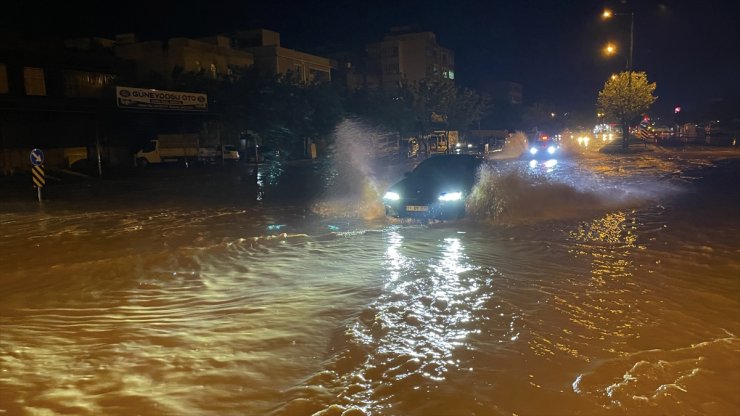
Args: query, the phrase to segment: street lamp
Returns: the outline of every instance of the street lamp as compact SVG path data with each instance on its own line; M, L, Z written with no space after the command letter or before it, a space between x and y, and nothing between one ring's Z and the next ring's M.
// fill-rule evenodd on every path
M624 13L615 13L608 9L605 9L602 14L603 19L607 20L615 16L630 16L631 21L630 24L630 45L629 56L627 60L628 81L627 86L628 93L626 97L627 104L629 104L630 98L630 94L632 91L631 85L633 65L634 35L634 12ZM629 135L628 120L622 120L623 124L623 146L627 146ZM617 51L612 48L612 53Z
M611 42L606 44L604 48L604 54L608 56L615 55L617 54L618 50L617 46L613 43L612 44ZM628 58L621 54L625 59L626 66L625 69L629 71L630 67Z
M624 13L615 13L610 10L606 9L602 14L602 16L605 20L613 17L614 16L625 16L629 15L631 17L630 30L630 50L628 62L628 72L631 74L633 66L633 61L634 39L634 12Z

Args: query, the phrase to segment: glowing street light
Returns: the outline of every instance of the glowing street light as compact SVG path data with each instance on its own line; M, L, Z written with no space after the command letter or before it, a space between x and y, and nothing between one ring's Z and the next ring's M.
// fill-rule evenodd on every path
M604 51L603 51L606 56L610 56L617 55L618 51L618 50L617 46L613 43L609 42L604 48ZM630 69L629 62L628 58L621 55L625 58L626 68L629 72Z
M610 9L605 9L602 14L602 17L606 20L611 18L614 16L623 16L628 15L631 17L630 32L630 51L628 61L627 60L628 71L630 74L630 81L631 79L631 74L633 66L634 35L634 12L626 13L613 13Z

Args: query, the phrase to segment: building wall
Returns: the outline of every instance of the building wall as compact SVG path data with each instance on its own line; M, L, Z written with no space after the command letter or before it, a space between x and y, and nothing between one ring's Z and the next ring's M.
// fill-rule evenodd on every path
M281 46L280 37L280 33L265 29L253 29L251 30L247 30L234 32L232 36L232 47L239 49L261 46Z
M151 134L168 128L174 131L197 131L206 122L217 116L207 112L202 113L171 111L127 111L116 107L115 86L123 79L136 83L135 67L130 61L116 57L111 47L103 42L87 42L80 40L62 44L52 41L5 41L0 35L0 68L4 68L6 88L0 88L0 175L30 169L29 152L31 148L41 148L47 156L46 167L69 167L70 160L66 155L72 150L84 149L89 158L88 163L98 163L93 157L100 148L102 163L107 166L132 163L131 154L139 142L148 140ZM149 44L130 48L145 55L156 56L155 49Z
M216 116L211 113L196 114L173 111L124 111L115 106L115 86L128 81L134 86L150 89L151 74L157 74L164 80L172 80L173 70L212 72L216 75L229 75L229 66L246 67L260 65L275 74L284 74L300 68L301 82L331 81L331 63L329 59L279 46L279 33L263 31L260 38L267 45L254 48L254 52L236 48L230 37L220 36L199 39L173 38L166 41L137 42L132 34L114 40L97 38L71 40L62 44L43 42L23 42L0 35L0 160L0 173L6 173L17 168L28 169L28 149L38 147L52 155L68 147L87 148L90 156L94 149L123 149L121 154L130 156L130 152L153 133L167 129L178 131L196 131ZM130 157L116 158L103 154L104 163L131 163ZM16 166L15 159L26 162L21 166ZM10 156L26 154L21 160Z
M518 83L510 81L500 81L496 82L492 81L484 81L479 84L478 89L490 96L493 101L497 103L512 105L518 105L523 103L523 86Z
M176 69L185 72L203 72L214 77L230 75L230 67L248 67L254 65L254 57L250 53L232 48L229 38L221 36L214 37L197 40L185 38L173 38L163 42L159 41L139 42L115 46L114 49L117 56L137 62L138 73L139 77L145 77L150 73L158 74L166 80L171 80Z
M237 32L234 36L233 44L237 45L243 50L253 55L256 68L270 75L284 75L292 72L298 82L330 82L332 65L329 58L314 55L280 46L280 38L278 33L264 29L256 29L258 30Z
M140 42L114 46L113 50L116 56L136 63L135 68L137 78L142 78L147 77L150 73L165 74L165 68L170 64L165 61L163 52L163 43L160 41L150 41L146 42Z
M399 33L387 35L382 42L375 43L368 45L368 72L378 74L383 89L395 88L400 80L404 80L414 83L424 80L432 79L436 77L454 79L454 52L437 44L435 35L431 32L414 32L412 33Z
M329 59L281 47L276 48L277 60L277 71L281 74L285 74L291 71L298 76L299 82L327 82L331 81L331 63Z

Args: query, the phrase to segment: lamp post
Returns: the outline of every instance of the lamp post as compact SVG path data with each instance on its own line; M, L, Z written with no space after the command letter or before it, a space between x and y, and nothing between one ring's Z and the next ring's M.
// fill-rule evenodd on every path
M631 85L631 75L633 67L633 61L634 39L634 12L624 13L614 13L610 10L606 9L602 14L603 19L608 19L614 16L625 16L629 15L631 20L630 25L630 46L629 57L627 63L629 77L628 81Z
M628 81L627 86L628 93L626 98L628 105L630 101L631 85L633 65L634 37L634 12L624 13L613 13L610 9L605 9L601 16L606 20L614 16L630 16L630 47L629 56L627 60ZM628 120L622 120L623 136L623 146L626 150L628 146L629 128Z

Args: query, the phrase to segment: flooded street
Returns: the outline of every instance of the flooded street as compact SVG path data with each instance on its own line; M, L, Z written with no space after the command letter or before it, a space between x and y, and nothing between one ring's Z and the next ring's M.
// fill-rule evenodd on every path
M617 156L598 154L567 158L553 165L519 160L492 161L482 173L464 221L420 225L385 219L377 193L402 175L407 166L347 168L346 164L263 165L257 175L249 167L218 170L153 169L135 180L112 180L102 187L63 193L48 189L48 200L39 206L34 199L5 201L0 207L0 415L522 415L545 414L632 415L740 414L740 162L737 153L662 152ZM257 181L265 192L263 200L256 201Z

